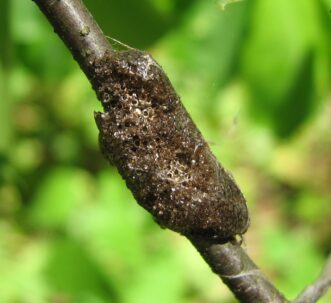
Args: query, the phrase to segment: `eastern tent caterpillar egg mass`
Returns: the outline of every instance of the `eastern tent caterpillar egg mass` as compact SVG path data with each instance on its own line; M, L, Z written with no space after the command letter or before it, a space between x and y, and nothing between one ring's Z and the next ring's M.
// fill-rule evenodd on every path
M95 62L94 66L96 75L94 83L95 88L104 108L104 113L95 113L96 122L100 132L99 139L102 152L107 159L116 165L139 204L149 211L160 225L190 237L200 237L217 241L223 241L246 231L249 222L248 213L244 197L233 179L217 161L187 112L162 69L149 54L135 50L107 53L104 58Z

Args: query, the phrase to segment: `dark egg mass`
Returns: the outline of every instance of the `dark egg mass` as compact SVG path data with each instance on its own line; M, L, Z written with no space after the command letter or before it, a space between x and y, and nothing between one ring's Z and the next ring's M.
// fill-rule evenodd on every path
M100 132L99 139L103 155L116 166L139 204L149 211L160 225L178 232L189 237L199 237L222 241L244 233L248 227L249 217L244 197L232 177L218 162L182 104L165 73L149 54L135 50L110 53L94 64L96 76L94 86L105 110L95 114L95 119Z

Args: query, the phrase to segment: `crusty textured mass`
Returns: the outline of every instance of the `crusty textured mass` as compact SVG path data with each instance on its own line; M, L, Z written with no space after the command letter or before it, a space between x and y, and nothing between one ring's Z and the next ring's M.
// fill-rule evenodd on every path
M110 53L94 63L96 77L93 85L104 108L104 113L95 113L96 122L100 132L99 138L101 149L105 157L116 166L139 204L149 211L160 225L190 237L198 237L218 241L223 241L244 233L249 225L248 212L244 197L230 174L219 164L179 99L165 73L149 54L135 50Z

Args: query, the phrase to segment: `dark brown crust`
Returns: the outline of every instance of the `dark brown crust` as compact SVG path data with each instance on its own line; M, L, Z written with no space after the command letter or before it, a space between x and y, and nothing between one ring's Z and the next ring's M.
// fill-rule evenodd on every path
M188 236L199 237L215 241L223 241L246 231L248 224L248 213L244 197L232 178L217 161L183 106L164 72L151 56L141 51L131 50L114 53L94 63L97 82L93 83L106 112L94 114L100 133L100 146L105 157L116 166L140 205L149 211L160 225Z

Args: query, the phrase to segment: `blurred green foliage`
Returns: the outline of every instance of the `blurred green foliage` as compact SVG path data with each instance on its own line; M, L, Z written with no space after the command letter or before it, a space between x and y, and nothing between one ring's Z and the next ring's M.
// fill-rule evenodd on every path
M132 46L149 50L165 69L190 113L220 160L234 175L248 200L252 223L245 240L250 255L284 293L291 298L316 277L331 246L331 26L329 0L255 0L233 1L211 0L146 0L100 1L85 0L106 34ZM97 134L92 111L100 109L90 85L66 49L32 1L1 0L0 8L0 302L9 303L102 303L106 302L131 303L235 302L233 296L210 270L197 253L184 238L159 228L145 211L137 205L114 168L108 165L98 151ZM320 302L331 302L330 293Z

